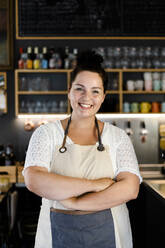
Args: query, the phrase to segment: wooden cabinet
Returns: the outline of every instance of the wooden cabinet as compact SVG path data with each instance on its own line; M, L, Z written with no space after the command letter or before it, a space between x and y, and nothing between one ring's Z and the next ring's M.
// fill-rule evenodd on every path
M15 70L15 97L16 101L15 108L16 116L23 114L69 114L71 110L67 95L70 86L70 82L71 70L61 69L57 70L53 69L54 70L49 69L45 70ZM106 69L108 76L108 85L106 93L106 97L104 102L99 112L102 113L125 113L123 104L127 101L130 105L134 102L136 102L140 105L141 102L148 102L152 105L152 102L157 102L160 104L165 101L165 91L160 89L161 90L152 90L148 91L144 89L144 85L142 90L128 90L126 85L128 80L133 80L135 81L140 80L144 80L144 73L148 72L152 73L159 72L160 77L163 72L165 72L165 69ZM139 109L139 114L141 113Z

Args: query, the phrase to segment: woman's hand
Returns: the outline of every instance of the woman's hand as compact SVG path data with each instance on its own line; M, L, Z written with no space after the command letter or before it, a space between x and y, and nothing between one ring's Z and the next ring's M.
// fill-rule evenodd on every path
M102 179L98 179L92 180L94 185L95 190L92 192L97 192L102 191L107 188L111 186L111 185L115 183L115 181L109 178L100 178ZM72 197L64 200L58 201L65 207L71 209L77 209L76 204L77 200L85 195L91 194L89 193L90 192L86 193L77 197Z
M64 207L73 210L71 209L76 209L74 208L75 206L77 197L73 197L63 200L59 201Z
M102 191L109 187L110 186L116 182L110 178L99 178L101 179L97 179L93 180L94 185L95 189L94 192L97 192Z

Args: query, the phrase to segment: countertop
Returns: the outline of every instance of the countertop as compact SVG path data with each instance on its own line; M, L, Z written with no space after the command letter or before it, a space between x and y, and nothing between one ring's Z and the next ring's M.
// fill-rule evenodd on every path
M144 182L148 185L161 196L165 199L165 180L145 180Z
M141 164L139 165L140 171L140 173L143 179L143 182L147 184L150 187L162 197L165 199L165 176L161 171L162 166L165 166L165 164Z

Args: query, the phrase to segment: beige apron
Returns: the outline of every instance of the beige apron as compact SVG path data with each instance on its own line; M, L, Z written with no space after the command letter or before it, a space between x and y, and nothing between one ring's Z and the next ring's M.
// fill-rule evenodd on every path
M109 146L104 146L105 150L101 152L97 150L98 143L95 145L90 145L86 146L75 144L66 144L67 150L65 153L60 153L59 150L60 146L56 146L54 159L51 164L50 172L53 172L61 175L75 177L80 178L95 179L107 177L114 178L114 174L110 157L108 149L109 149ZM43 198L42 205L37 230L35 248L51 248L51 239L50 216L50 207L61 209L67 209L57 201L50 201ZM114 222L115 230L116 248L132 248L131 236L131 232L128 213L125 203L121 205L111 209ZM124 232L123 234L123 230L120 230L121 225L123 225ZM130 236L127 239L126 235Z

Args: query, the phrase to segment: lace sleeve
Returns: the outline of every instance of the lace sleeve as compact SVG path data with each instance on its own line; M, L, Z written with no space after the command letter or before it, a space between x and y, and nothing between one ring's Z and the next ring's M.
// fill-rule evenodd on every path
M141 183L142 179L139 170L138 162L136 156L132 143L130 139L127 134L123 130L121 137L120 143L117 148L116 156L117 160L117 170L115 174L116 177L120 172L127 171L137 175L139 178Z
M28 148L26 156L24 169L30 166L42 166L48 168L49 168L51 158L50 139L47 131L43 124L40 127L35 130L31 137Z

